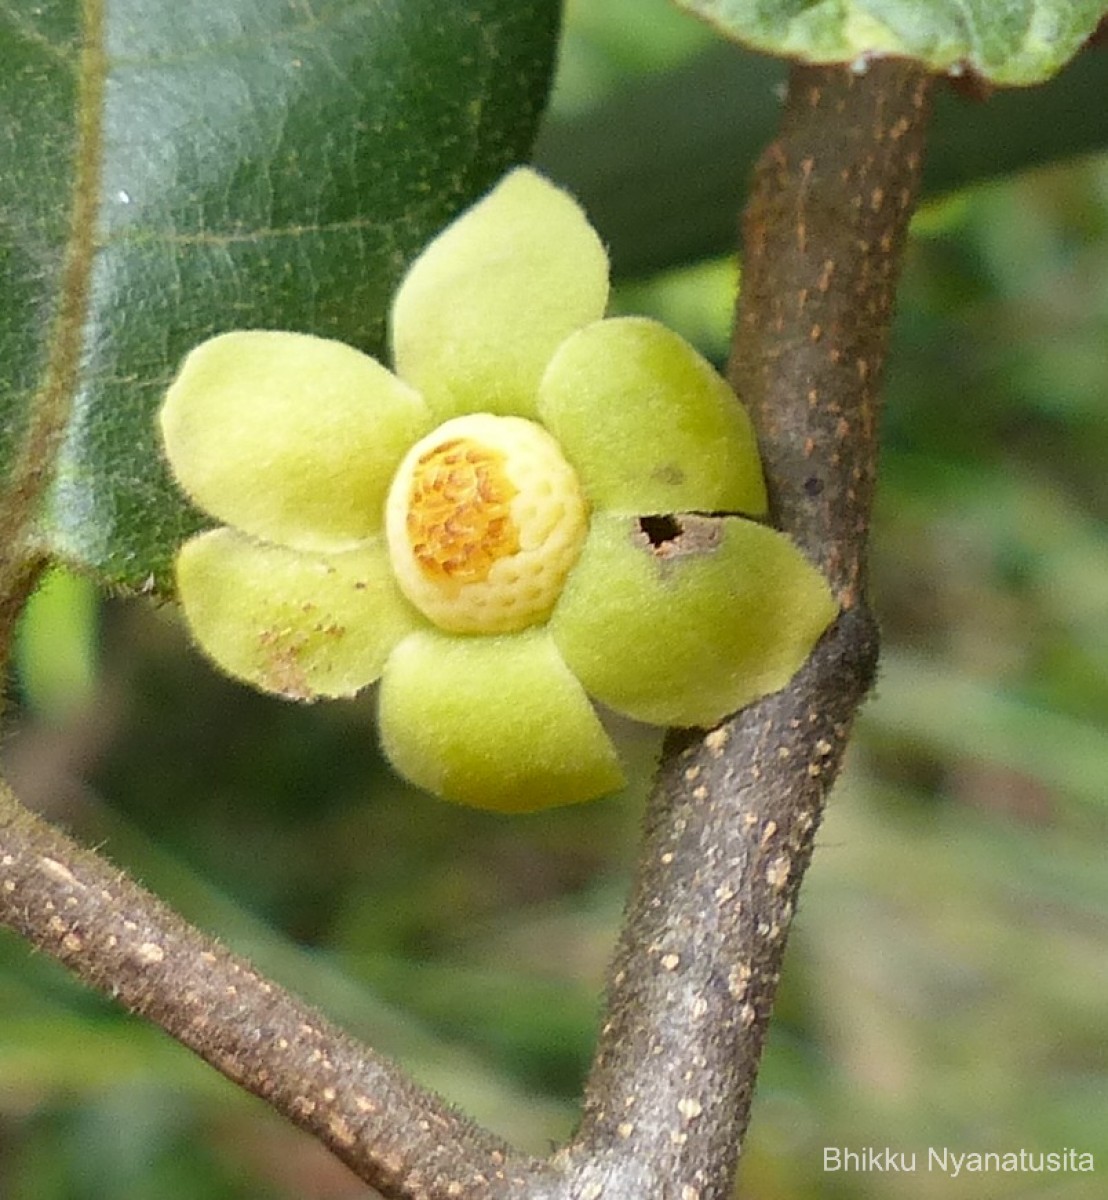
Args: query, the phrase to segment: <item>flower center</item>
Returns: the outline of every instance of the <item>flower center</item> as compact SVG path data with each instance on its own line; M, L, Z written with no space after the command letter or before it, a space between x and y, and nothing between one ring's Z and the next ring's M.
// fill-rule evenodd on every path
M495 561L519 551L518 531L511 517L510 502L519 492L504 471L504 454L462 438L453 438L433 447L418 457L411 479L406 529L412 552L423 574L433 580L454 580L462 584L486 580Z
M555 440L541 426L521 418L474 414L449 420L411 448L392 482L386 508L386 531L392 564L399 586L410 601L441 628L460 633L514 632L547 618L581 549L587 528L587 510L577 479Z

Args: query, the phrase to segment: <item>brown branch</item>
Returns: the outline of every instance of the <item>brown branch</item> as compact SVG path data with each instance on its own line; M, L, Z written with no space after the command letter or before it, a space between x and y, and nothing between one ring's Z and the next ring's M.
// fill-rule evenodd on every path
M869 523L877 464L880 390L904 242L919 185L932 79L905 63L875 63L864 77L844 68L797 68L793 73L781 134L763 155L745 216L743 292L736 325L730 376L757 424L775 519L827 573L845 610L862 601Z
M413 1084L398 1067L363 1047L314 1010L256 973L249 963L202 934L94 852L81 847L24 808L0 782L0 921L67 967L79 979L154 1022L226 1076L317 1137L364 1180L395 1200L452 1200L460 1196L497 1198L524 1195L524 1185L542 1176L544 1166L514 1152L435 1096Z
M798 891L828 791L836 775L855 712L870 689L878 640L864 597L866 547L878 445L878 396L904 239L917 190L928 111L929 79L909 65L886 61L860 77L843 68L793 68L780 137L762 155L745 221L744 275L731 374L758 427L776 520L828 574L844 612L788 687L703 736L671 736L647 817L644 848L610 982L609 1006L578 1137L562 1158L582 1197L662 1196L691 1200L720 1200L729 1195Z

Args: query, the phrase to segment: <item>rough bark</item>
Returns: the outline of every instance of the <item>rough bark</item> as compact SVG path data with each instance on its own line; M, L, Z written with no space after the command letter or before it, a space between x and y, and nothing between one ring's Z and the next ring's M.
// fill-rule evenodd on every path
M0 917L3 923L64 965L86 983L156 1024L230 1079L256 1095L323 1142L353 1170L388 1196L450 1197L477 1194L500 1197L518 1193L524 1177L541 1172L541 1165L514 1153L435 1095L418 1088L398 1067L355 1041L321 1015L257 973L248 962L197 930L95 852L82 847L27 810L0 783Z
M791 685L701 737L671 736L647 817L643 851L610 982L609 1009L587 1093L584 1125L567 1157L586 1194L715 1200L729 1194L796 902L828 791L836 777L854 716L872 683L877 657L877 631L865 600L866 549L878 451L879 391L903 246L921 171L931 81L909 65L888 61L859 76L844 68L794 68L779 137L761 157L744 223L743 281L730 374L758 429L775 520L830 578L843 612Z

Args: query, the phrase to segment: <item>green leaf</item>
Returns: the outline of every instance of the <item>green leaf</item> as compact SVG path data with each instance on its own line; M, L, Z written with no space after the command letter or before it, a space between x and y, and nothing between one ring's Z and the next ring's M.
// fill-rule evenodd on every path
M435 233L528 152L548 88L558 30L558 0L463 0L194 0L185 6L147 0L53 0L0 9L0 307L0 479L31 449L41 461L60 438L61 452L41 531L47 549L120 585L163 584L175 546L202 525L169 479L155 436L153 414L184 353L205 337L233 328L279 328L315 333L380 354L390 296L409 262ZM11 487L8 509L28 490Z
M706 19L729 37L765 52L816 63L857 62L862 69L867 57L891 55L916 59L934 70L958 74L968 69L998 85L1029 85L1049 79L1079 50L1108 11L1100 0L902 0L676 0L679 5Z

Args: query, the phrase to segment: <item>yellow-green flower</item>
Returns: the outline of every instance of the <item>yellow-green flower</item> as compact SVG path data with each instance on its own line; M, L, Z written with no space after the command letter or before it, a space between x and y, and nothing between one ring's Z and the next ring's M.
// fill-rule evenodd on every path
M787 682L835 612L827 585L785 536L752 519L765 515L765 490L750 421L727 385L689 345L657 323L641 318L604 319L609 270L603 247L574 200L528 169L519 169L439 235L413 264L395 299L391 321L395 372L342 343L286 332L233 332L202 343L186 359L160 413L166 452L178 482L222 526L186 542L177 558L177 584L186 619L197 644L225 671L266 691L301 700L352 695L380 678L379 727L386 755L402 775L445 799L516 812L595 798L624 783L617 752L589 699L654 725L708 725Z

